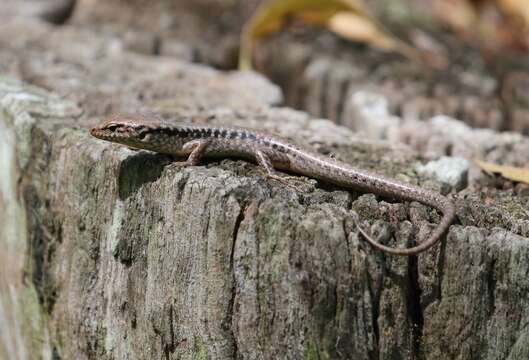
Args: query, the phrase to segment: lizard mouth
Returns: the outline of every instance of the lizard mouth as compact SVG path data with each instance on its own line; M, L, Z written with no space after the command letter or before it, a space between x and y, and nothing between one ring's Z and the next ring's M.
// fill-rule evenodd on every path
M104 132L101 130L97 128L94 128L90 129L90 134L95 137L101 139L105 139L109 137L107 136L105 136Z
M96 127L91 129L90 130L90 135L99 139L104 140L115 141L120 139L124 137L117 134L104 129L100 129Z
M102 140L112 140L117 138L118 137L114 134L112 134L107 131L97 128L94 128L90 129L90 134L95 137Z
M135 142L134 139L127 138L126 136L122 134L109 131L107 129L103 129L96 127L89 129L90 135L98 139L115 143L124 144L124 145L133 146Z

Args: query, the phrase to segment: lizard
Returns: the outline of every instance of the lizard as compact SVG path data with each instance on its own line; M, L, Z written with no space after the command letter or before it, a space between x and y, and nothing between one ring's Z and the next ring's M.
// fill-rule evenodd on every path
M373 247L389 254L405 256L416 255L428 249L440 240L455 219L455 207L452 201L441 194L363 170L355 168L348 164L296 145L284 138L267 133L244 128L226 127L194 124L182 122L171 122L150 116L127 114L114 114L105 119L101 124L92 128L89 133L96 138L128 146L137 149L143 149L174 156L187 157L185 161L175 163L176 165L197 166L203 157L236 157L254 161L265 170L267 178L285 182L285 178L277 174L276 170L283 170L348 189L369 192L384 197L407 201L418 201L443 213L441 220L428 239L411 248L395 248L384 245L374 240L358 225L359 231Z

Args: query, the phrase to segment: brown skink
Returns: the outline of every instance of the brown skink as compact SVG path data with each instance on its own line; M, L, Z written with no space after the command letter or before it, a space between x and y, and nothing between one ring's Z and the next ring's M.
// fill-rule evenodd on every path
M392 248L381 244L372 239L359 227L361 232L369 243L376 248L390 254L407 256L416 255L428 249L439 241L452 223L455 216L455 208L452 201L438 193L427 190L355 168L347 164L294 145L286 139L250 129L197 125L164 121L139 115L120 115L112 115L100 125L91 129L90 133L97 138L137 148L178 156L189 156L183 165L197 165L202 157L237 157L256 161L266 172L268 178L284 182L284 178L276 174L275 168L302 175L342 187L372 193L385 197L419 202L432 207L443 213L443 217L429 239L412 248Z

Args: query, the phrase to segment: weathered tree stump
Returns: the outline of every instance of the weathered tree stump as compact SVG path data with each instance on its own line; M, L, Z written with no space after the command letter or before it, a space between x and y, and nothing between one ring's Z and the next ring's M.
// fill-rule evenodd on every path
M438 358L523 359L529 357L529 220L527 187L487 176L468 163L463 169L456 158L445 158L457 181L445 180L438 159L449 146L457 155L480 156L527 164L529 140L521 135L471 129L453 119L438 117L420 126L416 120L389 118L381 123L360 103L355 121L374 125L394 140L414 131L429 135L426 140L415 137L417 152L408 146L369 140L364 135L291 109L274 107L281 102L280 90L256 74L228 73L167 58L141 55L124 50L117 39L72 27L51 28L41 23L20 20L2 24L0 71L40 87L6 77L0 79L0 267L0 358L162 358L263 359L274 358L342 359ZM166 156L120 147L91 138L86 130L111 111L155 111L169 117L188 117L191 121L241 125L275 132L361 167L447 193L457 204L458 218L443 243L417 258L389 257L371 249L359 235L350 215L353 208L364 220L364 225L380 240L393 246L405 246L427 237L440 215L418 203L402 203L306 181L306 191L296 191L265 180L256 165L231 158L188 168L174 168ZM448 134L446 128L458 129L456 138ZM16 41L8 41L6 34L17 33Z

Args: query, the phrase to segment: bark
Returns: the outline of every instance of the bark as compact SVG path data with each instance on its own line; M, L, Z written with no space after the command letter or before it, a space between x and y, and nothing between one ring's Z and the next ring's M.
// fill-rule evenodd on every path
M521 162L529 147L529 139L517 134L470 129L453 119L439 118L430 121L436 138L416 143L429 151L419 154L407 146L368 140L363 135L295 110L273 107L281 101L280 90L256 74L228 73L172 59L130 53L113 37L71 27L52 28L44 24L20 20L2 24L0 70L37 86L4 77L0 81L0 138L1 154L0 241L5 251L0 252L0 358L73 358L254 359L267 358L346 359L442 358L523 359L529 355L529 291L526 278L529 270L528 188L486 175L471 166L461 191L418 172L419 165L435 159L458 140L459 153L478 154ZM394 202L306 181L301 192L265 180L256 165L230 158L188 168L173 167L167 157L143 151L134 151L91 138L86 129L111 111L156 111L167 116L188 117L193 121L239 125L274 131L352 164L450 194L457 203L458 219L441 245L417 258L388 257L371 249L359 236L350 211L358 212L368 230L387 245L404 246L427 237L441 216L421 204ZM395 117L395 122L405 124L398 132L388 119L377 128L397 137L411 131L413 124ZM377 120L364 106L364 122ZM444 131L449 127L459 130L454 140ZM13 42L5 34L19 34Z

